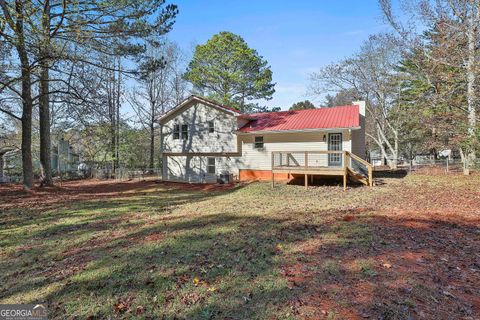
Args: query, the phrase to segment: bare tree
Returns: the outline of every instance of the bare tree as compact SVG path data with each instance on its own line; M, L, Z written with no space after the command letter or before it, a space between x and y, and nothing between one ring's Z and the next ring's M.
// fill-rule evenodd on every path
M392 8L391 0L379 0L386 19L399 35L402 41L402 46L409 51L415 50L423 53L421 59L426 59L430 64L418 64L427 78L435 69L431 69L432 63L457 70L462 70L466 95L465 107L457 105L453 106L464 110L468 118L468 134L469 142L465 149L466 158L471 165L476 159L476 151L478 147L477 126L477 110L480 98L477 93L477 85L479 74L479 66L480 52L478 44L480 40L480 0L441 0L435 1L413 0L405 0L402 9L402 13L408 19L398 19ZM448 48L442 55L432 55L429 46L425 44L424 33L425 29L441 28L443 33L448 34L441 46ZM401 21L408 21L407 24ZM461 154L465 152L461 149Z
M185 68L185 64L184 55L176 44L167 42L166 44L155 47L150 47L147 53L146 61L141 66L138 79L138 85L132 91L128 100L131 106L136 113L139 122L143 128L148 129L150 145L149 149L149 167L153 169L155 160L155 148L156 132L159 116L186 98L188 87L188 83L182 78Z
M382 154L388 161L391 168L396 168L399 151L399 132L388 113L394 105L399 91L395 80L398 75L395 68L401 56L398 48L389 35L382 34L372 36L363 44L359 52L352 57L322 68L319 72L311 74L310 92L315 95L322 95L326 92L356 91L367 103L367 114L372 121L373 130L367 132L367 136L371 138L377 145Z

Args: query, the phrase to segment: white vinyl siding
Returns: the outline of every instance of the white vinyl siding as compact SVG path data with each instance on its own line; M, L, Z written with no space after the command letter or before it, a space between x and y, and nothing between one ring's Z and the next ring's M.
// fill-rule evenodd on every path
M365 121L364 116L361 116L360 119L361 129L355 130L352 131L352 153L364 159L366 158L366 154L365 135Z
M237 148L237 138L235 132L237 129L237 120L236 115L197 102L193 102L185 107L180 112L163 124L162 129L163 151L168 152L182 153L193 152L216 152L220 153L227 152L236 152ZM174 139L174 126L180 124L182 139ZM183 140L183 131L182 125L188 125L188 137ZM210 122L214 122L214 132L210 133Z
M194 156L190 157L184 156L167 156L164 158L166 162L164 168L164 179L170 181L175 181L195 183L216 183L218 174L227 173L231 173L237 176L239 171L234 168L235 164L234 158L224 157L212 157ZM209 165L209 158L213 159L214 163L214 166ZM209 169L213 169L215 173L210 173Z
M300 133L283 133L267 134L263 135L264 142L263 149L255 149L254 135L245 135L241 137L242 145L242 158L236 158L237 169L267 170L271 170L271 153L274 151L324 151L328 150L328 132L324 132ZM351 147L350 134L348 130L337 131L343 135L342 148L347 151L351 151ZM309 155L309 156L309 164L315 163L318 165L327 165L327 155ZM327 135L326 141L323 141L324 134ZM301 162L299 165L303 165Z

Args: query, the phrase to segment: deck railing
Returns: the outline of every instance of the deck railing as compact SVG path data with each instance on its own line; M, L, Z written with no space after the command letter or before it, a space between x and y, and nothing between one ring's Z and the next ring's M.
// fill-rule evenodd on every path
M272 152L272 169L285 169L292 168L301 169L330 168L339 169L344 167L345 159L345 151L278 151L276 152Z
M272 155L271 163L272 171L281 170L290 172L296 171L299 173L303 171L307 174L317 174L316 171L327 173L330 171L333 173L340 172L344 177L349 176L371 186L373 185L373 168L371 164L353 153L346 151L274 151Z

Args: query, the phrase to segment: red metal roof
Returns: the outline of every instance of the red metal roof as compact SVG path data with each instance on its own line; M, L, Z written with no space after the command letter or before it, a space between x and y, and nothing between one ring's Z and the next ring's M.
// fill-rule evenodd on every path
M354 105L350 106L342 106L330 108L326 108L302 110L277 112L273 112L249 114L247 118L254 118L238 131L245 133L261 131L277 131L300 130L328 129L339 128L351 128L360 126L359 119L359 105ZM244 117L242 115L238 117Z

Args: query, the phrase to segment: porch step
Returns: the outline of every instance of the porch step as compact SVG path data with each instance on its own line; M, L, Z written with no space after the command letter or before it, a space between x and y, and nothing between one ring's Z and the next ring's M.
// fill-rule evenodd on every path
M347 170L349 177L353 179L352 180L362 183L368 186L369 186L369 184L368 177L364 176L364 175L353 170L352 168L348 167Z

